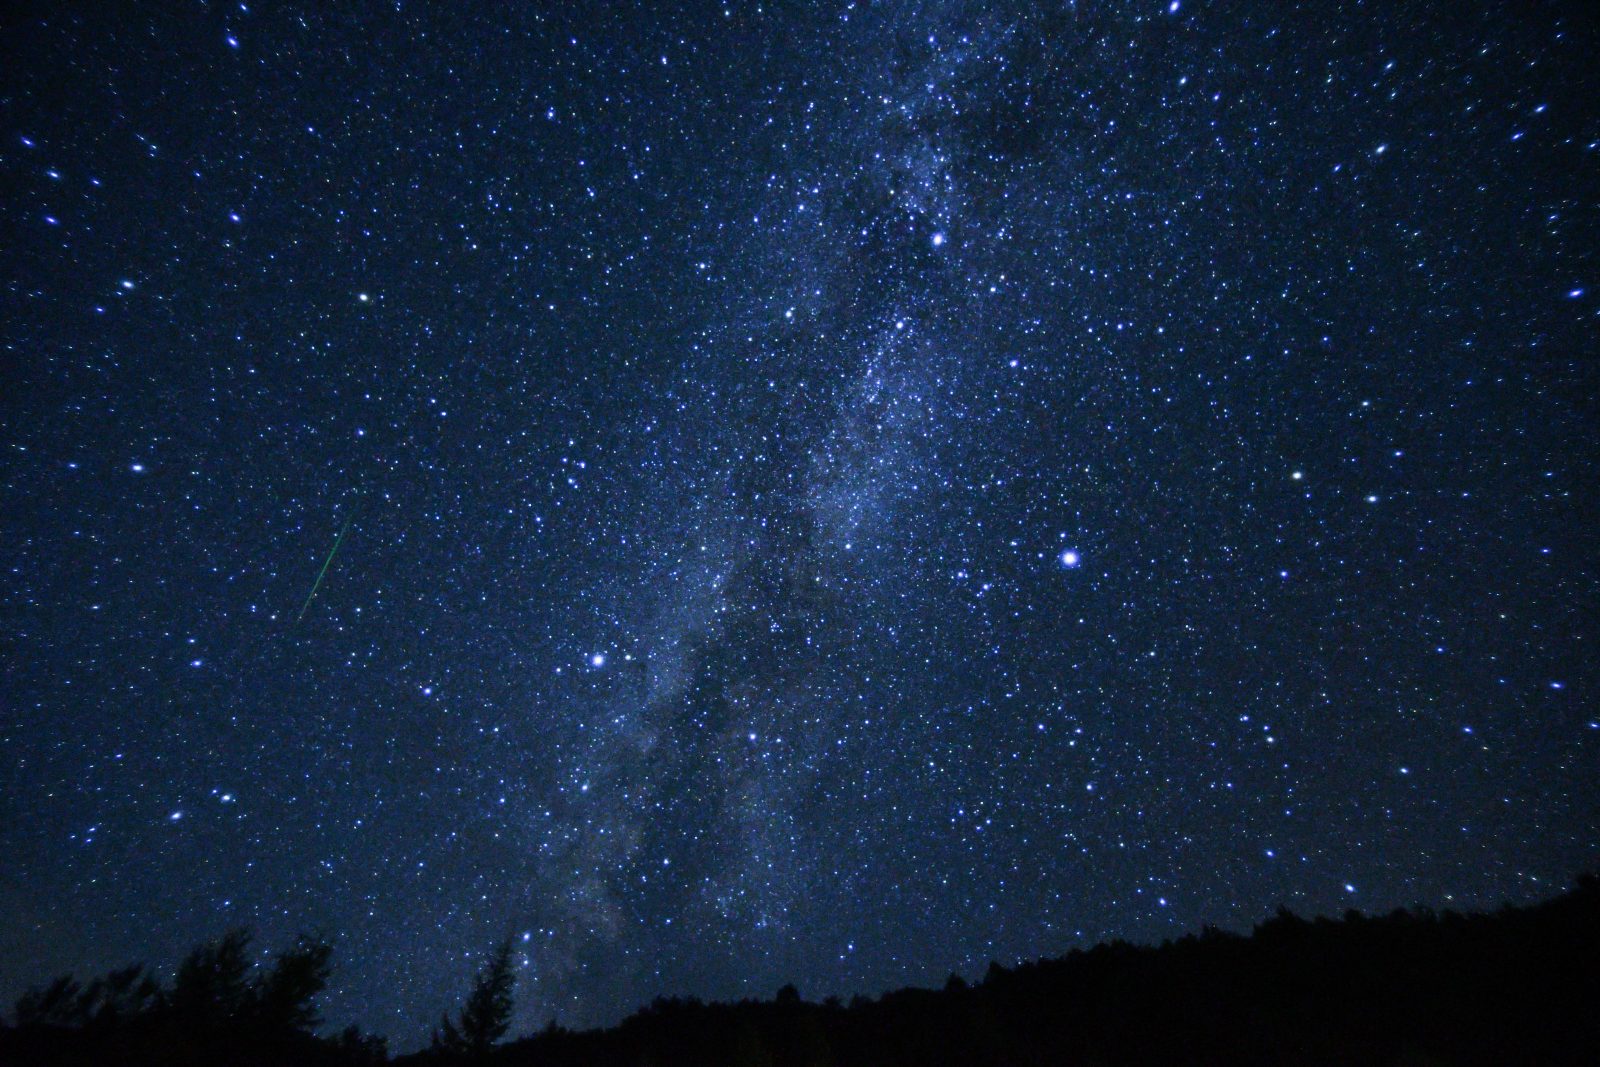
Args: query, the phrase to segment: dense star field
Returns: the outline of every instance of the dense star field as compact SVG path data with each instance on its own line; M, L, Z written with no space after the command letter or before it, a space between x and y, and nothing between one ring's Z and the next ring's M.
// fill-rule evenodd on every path
M1600 553L1600 36L1592 6L1128 3L723 3L460 5L40 5L0 26L0 487L0 970L5 998L57 971L174 960L198 940L246 924L271 948L306 928L336 935L338 969L323 1012L415 1046L502 936L519 946L518 1026L608 1024L653 995L867 994L1120 936L1143 941L1295 911L1488 906L1547 898L1600 858L1600 710L1594 701Z

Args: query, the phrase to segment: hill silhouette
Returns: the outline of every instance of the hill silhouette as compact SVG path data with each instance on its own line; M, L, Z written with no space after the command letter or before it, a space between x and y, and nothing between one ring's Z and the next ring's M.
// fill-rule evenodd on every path
M807 1003L791 985L770 1001L719 1003L664 997L608 1029L575 1032L556 1027L496 1047L511 1005L504 946L491 956L468 1003L430 1049L394 1060L411 1064L492 1063L506 1067L706 1067L888 1067L926 1065L1363 1064L1423 1065L1600 1064L1600 878L1588 874L1573 890L1540 905L1469 915L1423 909L1307 920L1282 909L1247 936L1210 929L1155 947L1116 942L1011 968L994 965L972 985L953 975L942 990L904 989L872 999ZM243 951L248 935L237 930L189 955L169 989L141 968L128 968L84 984L63 977L24 996L0 1033L0 1064L368 1065L388 1059L382 1041L348 1029L336 1038L316 1036L312 1001L328 978L327 944L304 938L267 968L248 968Z

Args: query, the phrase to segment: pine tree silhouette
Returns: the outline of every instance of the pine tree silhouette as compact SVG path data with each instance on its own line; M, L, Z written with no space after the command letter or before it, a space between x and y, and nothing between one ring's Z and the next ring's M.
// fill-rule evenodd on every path
M240 1016L251 999L251 988L246 979L251 967L247 952L252 936L248 929L233 929L215 941L197 947L180 963L169 999L170 1006L192 1025L216 1026L233 1020Z
M512 949L510 941L506 939L496 948L476 978L471 991L454 1024L446 1014L441 1020L441 1028L432 1035L432 1050L446 1054L481 1059L507 1031L513 1007L512 991L515 980L512 965Z
M270 1031L312 1031L321 1020L312 1003L314 999L326 986L330 972L331 946L323 941L302 936L294 947L279 954L272 968L258 979L253 990L253 1014L260 1025Z
M364 1065L382 1061L387 1054L381 1041L352 1034L340 1044L314 1035L320 1019L312 1003L328 982L332 949L324 940L303 936L264 967L257 965L250 930L236 929L191 951L179 965L171 988L163 988L153 972L136 963L81 983L68 974L24 993L15 1006L16 1028L9 1032L0 1021L0 1063L117 1063L179 1065L308 1063ZM5 1046L8 1037L25 1042L19 1051Z

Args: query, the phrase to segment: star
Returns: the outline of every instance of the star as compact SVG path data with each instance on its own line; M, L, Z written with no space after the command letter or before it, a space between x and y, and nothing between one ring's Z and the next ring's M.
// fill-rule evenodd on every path
M1600 436L1588 431L1600 222L1586 207L1600 77L1568 12L1490 4L1468 21L1367 4L1353 50L1347 11L1307 4L1288 28L1225 5L1112 0L1069 18L1056 5L883 3L673 5L671 18L456 19L442 5L367 5L359 25L232 6L200 29L107 4L91 23L36 19L5 67L27 119L9 133L18 267L4 317L7 698L26 707L9 726L0 855L27 859L26 886L0 878L0 910L33 932L0 953L7 997L89 960L146 959L169 975L184 951L235 925L327 928L340 942L321 1017L385 1033L397 1055L418 1050L493 939L529 933L511 1038L544 1025L609 1026L656 996L879 995L913 979L1117 938L1156 943L1184 924L1252 926L1276 912L1537 900L1580 867L1593 820L1582 754L1600 735L1589 696ZM131 83L114 41L161 60ZM320 86L286 111L286 84Z

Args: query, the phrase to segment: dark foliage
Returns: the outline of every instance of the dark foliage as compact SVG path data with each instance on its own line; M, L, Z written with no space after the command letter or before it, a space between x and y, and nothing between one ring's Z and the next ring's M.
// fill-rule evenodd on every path
M515 978L512 963L512 947L508 940L498 946L475 979L473 987L455 1023L448 1016L442 1017L440 1029L434 1032L430 1051L437 1057L482 1060L508 1030L513 1005L512 994Z
M166 1000L173 1012L191 1026L202 1027L227 1025L242 1017L249 1005L252 991L248 980L251 967L248 952L251 935L248 930L236 929L225 934L218 940L196 948L180 963L172 991Z
M331 1041L310 1032L320 1021L313 1004L329 979L331 946L319 940L303 937L264 968L253 964L248 930L234 930L192 951L179 965L171 989L165 989L141 964L121 969L83 985L69 975L23 994L15 1007L15 1027L0 1029L0 1063L51 1065L240 1065L295 1064L362 1067L388 1059L384 1042L350 1029Z
M905 989L878 997L808 1003L789 985L770 1002L709 1003L661 998L612 1029L577 1033L551 1025L535 1036L497 1047L509 1023L514 973L509 943L491 954L454 1021L447 1017L430 1050L403 1059L417 1063L484 1062L513 1067L703 1067L942 1067L1181 1064L1572 1065L1600 1063L1600 879L1588 875L1573 891L1539 906L1470 916L1421 910L1308 921L1283 909L1247 937L1211 929L1155 948L1117 942L1010 969L994 963L976 984L953 975L940 990ZM329 948L305 938L261 969L250 964L248 933L237 930L189 954L168 991L139 965L82 984L67 976L29 992L16 1004L14 1025L0 1028L0 1064L74 1065L374 1065L388 1060L384 1042L350 1028L334 1039L315 1036L313 1001L328 980Z
M134 965L93 980L84 988L70 976L60 976L45 987L29 990L18 1002L15 1013L19 1026L49 1026L104 1030L145 1012L155 1004L160 993L159 985L145 971L142 965Z
M259 1025L269 1030L310 1031L321 1021L313 1005L314 998L327 984L332 948L327 943L302 937L294 947L278 956L273 967L259 980L253 992L252 1007Z
M699 1067L722 1064L773 1067L888 1067L1194 1064L1261 1065L1594 1065L1600 1058L1600 880L1587 876L1574 891L1540 906L1476 916L1403 910L1386 916L1307 920L1282 911L1246 937L1210 929L1155 948L1116 943L1012 968L992 965L979 983L952 978L941 991L906 989L867 1001L807 1003L789 986L772 1002L724 1004L662 998L610 1030L576 1033L554 1028L496 1050L491 1062L509 1067Z

